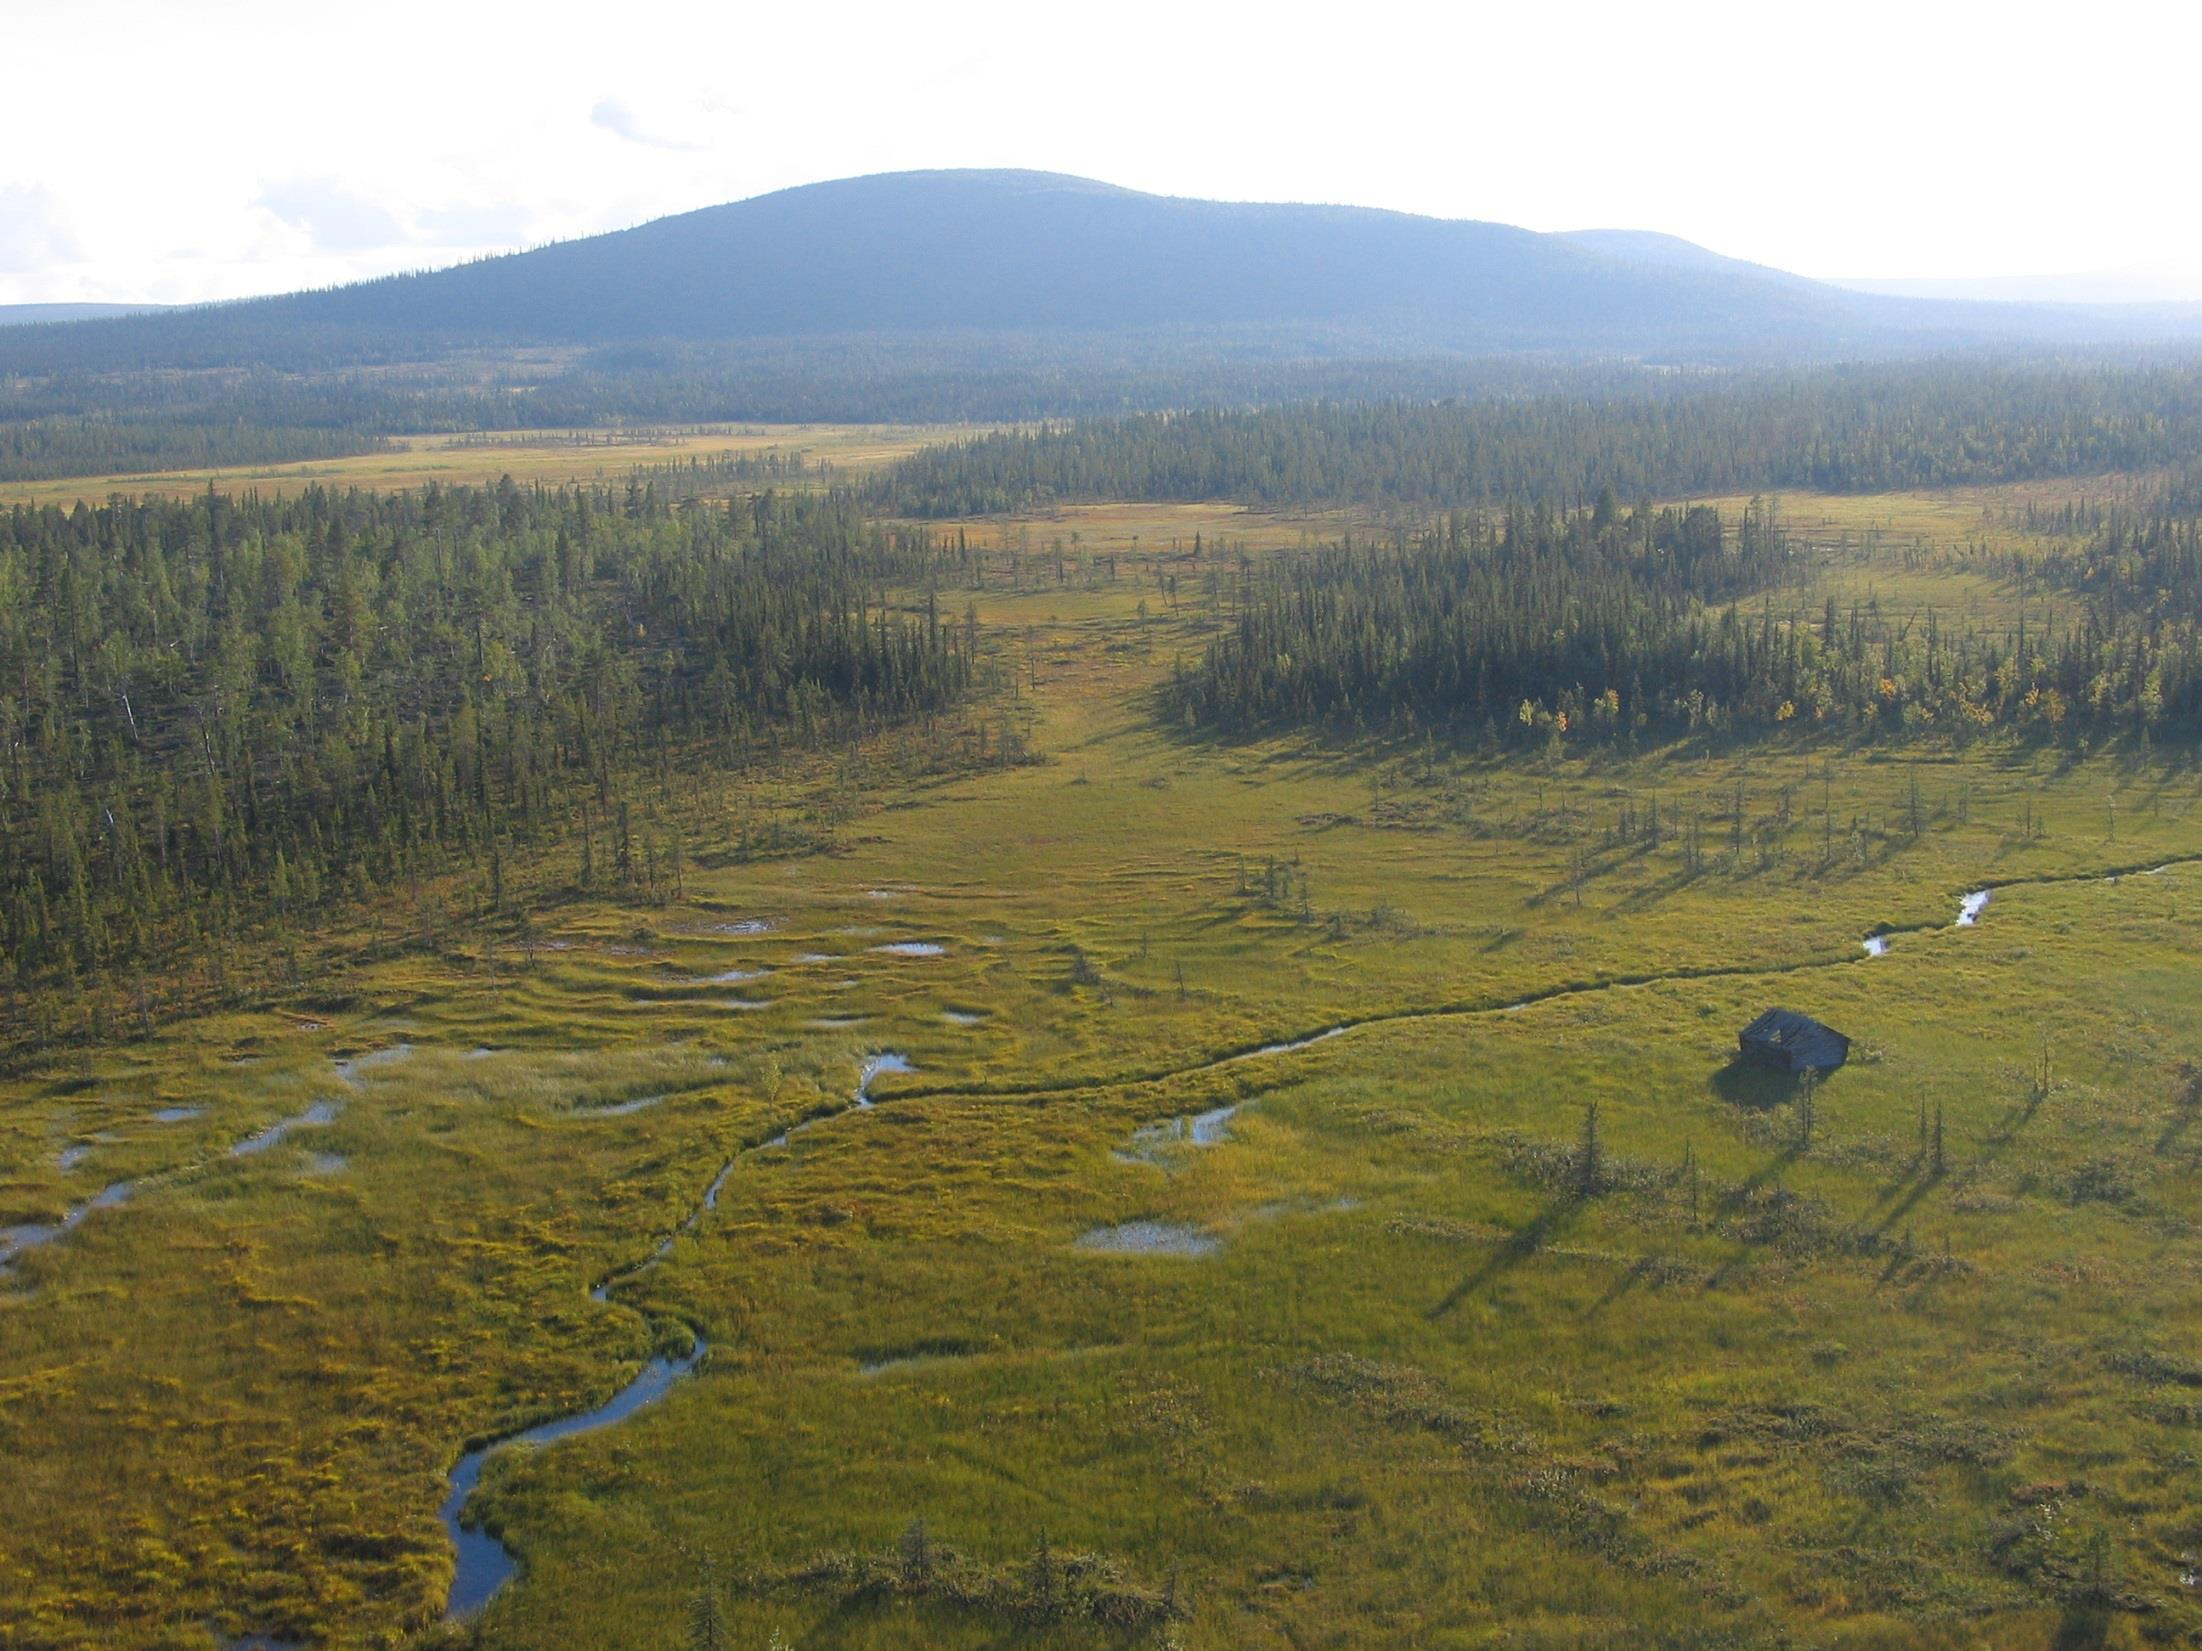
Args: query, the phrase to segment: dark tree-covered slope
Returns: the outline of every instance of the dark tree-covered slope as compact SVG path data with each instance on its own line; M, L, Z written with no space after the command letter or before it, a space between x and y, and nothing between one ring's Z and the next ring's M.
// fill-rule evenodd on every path
M845 493L769 492L728 505L672 504L654 488L521 490L508 479L496 488L440 488L387 496L312 490L290 501L218 495L0 513L0 999L22 985L70 988L161 955L191 954L271 912L295 919L413 873L455 863L497 866L508 848L557 836L594 803L605 879L631 884L660 847L631 844L625 802L635 780L685 754L700 762L741 760L753 745L833 741L955 705L972 683L974 634L925 609L891 608L881 593L926 571L925 553L868 524Z
M2117 366L1940 359L1934 361L1578 383L1563 391L1447 401L1367 400L1149 414L1009 431L927 448L899 462L872 485L883 508L932 517L1053 507L1068 500L1229 498L1275 506L1345 502L1436 507L1539 501L1586 503L1608 488L1624 497L1697 495L1783 486L1863 492L2175 467L2202 460L2202 369L2190 362Z

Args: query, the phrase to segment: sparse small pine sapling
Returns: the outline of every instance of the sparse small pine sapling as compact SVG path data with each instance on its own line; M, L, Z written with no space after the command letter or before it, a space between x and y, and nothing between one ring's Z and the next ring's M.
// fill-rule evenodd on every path
M901 1538L899 1554L901 1580L905 1587L919 1590L929 1585L935 1575L935 1557L924 1520L921 1516L912 1520Z
M1028 1610L1037 1620L1050 1621L1060 1614L1062 1603L1062 1587L1060 1570L1052 1552L1047 1534L1043 1529L1027 1567L1026 1589Z
M2113 1600L2115 1585L2108 1533L2098 1527L2090 1537L2083 1567L2081 1589L2084 1599L2095 1605L2107 1605Z
M708 1549L698 1556L695 1588L690 1601L688 1651L731 1651L732 1640L721 1599L714 1557Z

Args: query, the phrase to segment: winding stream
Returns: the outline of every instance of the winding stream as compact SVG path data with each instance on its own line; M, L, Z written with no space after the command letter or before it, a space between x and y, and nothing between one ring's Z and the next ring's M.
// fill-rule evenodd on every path
M293 1132L302 1128L325 1126L333 1121L341 1110L341 1103L333 1100L322 1100L314 1103L302 1113L279 1120L260 1131L236 1142L229 1148L230 1156L249 1156L261 1153L277 1145Z
M555 1419L475 1448L461 1456L450 1477L449 1492L438 1513L455 1551L456 1567L444 1614L451 1619L465 1618L481 1608L518 1569L517 1557L491 1531L462 1523L462 1512L477 1486L484 1464L493 1452L515 1445L541 1445L614 1425L658 1399L701 1360L709 1344L698 1334L689 1352L678 1357L654 1356L636 1377L611 1398L592 1410Z
M110 1184L85 1202L71 1208L57 1223L31 1223L0 1229L0 1273L5 1273L24 1251L52 1242L69 1232L94 1211L113 1207L126 1201L135 1189L135 1182L124 1181Z
M544 1422L465 1451L454 1466L438 1516L454 1549L455 1569L444 1612L447 1620L465 1619L481 1609L518 1570L518 1558L496 1535L463 1517L489 1456L511 1445L544 1445L614 1425L657 1400L700 1363L708 1349L708 1339L691 1327L694 1340L686 1354L653 1356L629 1382L596 1408ZM758 1152L788 1144L788 1131L744 1149L722 1164L696 1204L645 1258L603 1278L589 1290L593 1301L608 1302L614 1287L641 1275L663 1260L680 1238L696 1230L705 1215L716 1210L723 1189L740 1162ZM873 1106L872 1086L883 1073L916 1071L907 1054L884 1050L862 1059L858 1083L846 1112Z
M542 1445L614 1425L661 1398L705 1357L709 1343L697 1332L687 1353L655 1356L603 1404L467 1449L454 1466L439 1514L455 1553L455 1571L446 1604L446 1619L464 1619L484 1606L518 1570L518 1559L495 1535L464 1518L489 1456L511 1444ZM1213 1071L1237 1062L1299 1052L1357 1029L1404 1020L1517 1012L1530 1004L1657 982L1795 973L1863 960L1853 957L1780 966L1736 965L1558 986L1503 1005L1458 1005L1383 1013L1327 1026L1303 1036L1232 1051L1181 1067L1132 1076L992 1089L914 1090L913 1098L942 1093L1031 1093L1161 1081ZM593 1299L607 1302L614 1287L652 1268L712 1210L736 1166L755 1153L786 1146L793 1131L875 1105L872 1087L880 1075L916 1071L906 1054L884 1050L864 1057L850 1105L738 1151L721 1166L692 1210L644 1259L606 1276L590 1290ZM1104 1252L1195 1257L1213 1253L1221 1240L1198 1229L1159 1221L1135 1221L1086 1233L1077 1242L1079 1248ZM120 1183L74 1211L55 1228L17 1228L0 1234L0 1269L21 1249L64 1232L90 1210L129 1196L129 1183ZM1167 1122L1173 1138L1202 1146L1223 1138L1236 1105ZM1904 932L1976 925L1994 893L1994 885L1963 894L1953 923ZM400 1058L410 1050L402 1044L338 1066L347 1083L368 1063ZM896 956L934 956L944 949L933 943L904 942L872 948ZM1884 956L1896 931L1885 928L1863 941L1866 959ZM2127 872L2032 880L2040 882L2116 881ZM2195 856L2136 871L2145 875L2199 859ZM287 1120L263 1136L309 1120Z
M2114 884L2129 876L2156 876L2175 867L2202 864L2202 855L2188 855L2141 867L2020 879L1987 885L1963 895L1953 922L1924 923L1900 929L1888 928L1869 938L1861 955L1836 958L1819 957L1786 964L1742 963L1614 976L1544 988L1509 1003L1457 1002L1378 1012L1333 1024L1301 1036L1226 1052L1183 1065L1097 1077L981 1085L922 1087L907 1092L912 1101L948 1095L971 1098L1023 1096L1164 1083L1220 1070L1242 1062L1296 1052L1361 1029L1407 1022L1518 1013L1534 1005L1652 985L1739 978L1774 978L1848 966L1885 955L1896 936L1975 926L1997 889L2093 883Z

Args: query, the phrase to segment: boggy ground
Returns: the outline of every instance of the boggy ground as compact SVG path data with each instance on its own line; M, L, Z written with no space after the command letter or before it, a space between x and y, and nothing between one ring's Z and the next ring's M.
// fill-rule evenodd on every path
M53 1220L114 1182L136 1187L0 1277L0 1644L204 1646L263 1631L325 1645L399 1644L439 1616L452 1564L436 1510L462 1444L603 1400L657 1347L711 1344L694 1373L616 1429L490 1458L479 1511L523 1560L522 1576L453 1638L509 1647L676 1647L713 1575L738 1644L881 1648L1004 1644L2029 1646L2186 1642L2202 1632L2196 1459L2199 865L2097 881L2202 854L2197 775L2183 754L1696 749L1557 757L1303 740L1213 746L1157 729L1151 690L1207 623L1215 536L1254 555L1326 525L1203 509L1119 508L974 533L1020 546L1021 577L969 592L1002 647L1040 763L918 781L878 751L729 788L726 836L762 805L859 792L834 854L705 861L675 906L561 905L536 956L376 955L347 1006L205 1019L0 1091L0 1223ZM1852 1062L1811 1098L1729 1070L1735 1028L1771 1003L1819 1015L1858 1039ZM1998 601L1993 585L1910 559L1887 568L1888 596ZM1236 1105L1214 1141L1133 1141L1142 1126ZM325 1101L327 1116L245 1156L231 1146ZM888 1050L911 1063L853 1106L863 1060ZM1853 544L1811 576L1873 579ZM1978 924L1952 925L1961 893L1991 884ZM590 1295L674 1233L662 1263ZM1582 1140L1595 1102L1599 1170L1586 1187ZM1662 836L1618 833L1660 801ZM747 1146L710 1211L702 1191Z
M313 486L391 491L436 483L490 485L507 475L522 485L624 484L635 468L768 453L830 467L839 480L861 475L929 443L972 432L961 426L744 423L706 426L657 424L616 431L557 429L503 432L487 438L434 434L396 435L386 451L335 458L0 483L0 506L19 504L72 508L80 501L98 505L117 493L188 498L209 488L287 497Z

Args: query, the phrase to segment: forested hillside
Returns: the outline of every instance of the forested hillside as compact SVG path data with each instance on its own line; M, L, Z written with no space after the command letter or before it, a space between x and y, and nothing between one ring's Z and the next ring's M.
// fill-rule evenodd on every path
M444 270L7 339L0 364L28 371L232 367L258 360L290 371L340 355L385 359L419 347L863 334L1047 332L1320 324L1354 329L1362 345L1388 338L1417 352L1523 348L1597 352L1684 348L1721 355L1808 352L1926 332L2004 331L2021 312L1874 299L1714 258L1653 261L1511 226L1340 206L1205 201L1152 195L1080 178L1030 171L911 171L817 183Z
M883 605L882 582L911 574L906 555L840 495L794 493L674 507L649 490L528 492L509 484L382 497L314 491L287 502L222 497L0 514L0 980L49 985L126 968L160 944L170 957L219 956L226 936L265 913L293 918L455 858L490 869L494 902L507 849L582 821L583 883L651 893L681 865L676 837L629 814L629 779L700 747L711 759L738 759L755 741L814 741L952 705L972 683L972 635L962 627Z
M0 426L29 426L0 441L0 481L362 451L380 434L647 421L997 421L1344 398L1461 396L1583 373L1595 384L1696 378L1715 369L1911 358L1930 352L2192 349L2202 338L2202 306L2041 306L1946 303L1869 296L1717 255L1669 236L1609 230L1567 235L1350 207L1181 200L1035 171L904 172L814 184L502 257L337 288L65 324L0 327Z

